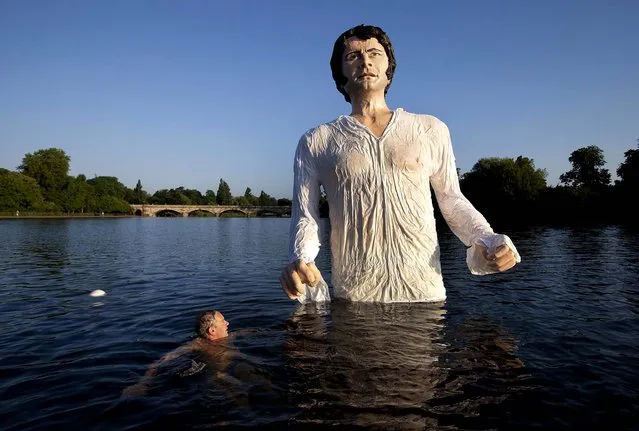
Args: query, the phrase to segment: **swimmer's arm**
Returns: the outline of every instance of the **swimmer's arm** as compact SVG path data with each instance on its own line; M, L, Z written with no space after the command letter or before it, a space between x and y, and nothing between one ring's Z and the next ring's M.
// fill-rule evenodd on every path
M181 346L174 350L168 353L150 365L144 376L145 377L151 377L155 376L160 365L165 362L175 359L195 349L195 346L193 342L191 342Z
M242 385L242 381L236 378L225 372L221 371L217 371L215 374L216 378L221 381L237 386L241 386Z
M245 329L235 330L230 334L229 335L229 339L234 340L238 335L242 336L243 335L254 334L260 332L256 329L249 328ZM234 356L240 358L248 358L246 355L238 351L234 353Z
M150 365L145 373L139 382L124 389L122 393L123 396L131 395L136 396L141 396L145 395L155 375L156 375L160 365L165 362L176 358L194 349L195 347L193 341L176 349L168 353Z

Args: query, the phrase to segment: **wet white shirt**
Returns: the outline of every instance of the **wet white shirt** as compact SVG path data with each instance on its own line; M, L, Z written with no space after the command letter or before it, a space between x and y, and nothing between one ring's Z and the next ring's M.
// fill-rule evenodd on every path
M301 259L308 263L314 261L320 248L318 231L320 184L326 192L330 211L332 267L332 283L335 296L355 301L396 302L443 301L446 297L440 265L439 250L430 185L434 191L442 214L453 232L468 248L467 263L471 272L478 275L491 273L479 255L477 244L484 244L492 251L501 244L508 244L519 263L520 257L507 235L496 235L486 220L461 193L448 127L434 116L413 114L398 108L394 113L382 136L378 138L365 126L352 117L344 116L310 130L301 137L295 154L293 199L290 238L290 262ZM307 293L299 298L300 302L329 300L328 288L324 280L316 287L307 287Z

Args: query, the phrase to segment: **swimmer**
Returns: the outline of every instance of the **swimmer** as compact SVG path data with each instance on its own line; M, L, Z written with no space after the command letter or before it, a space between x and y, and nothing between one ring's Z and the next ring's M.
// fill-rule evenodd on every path
M170 361L188 353L199 352L221 364L228 363L227 355L228 351L223 341L229 337L228 327L229 323L225 319L222 313L216 310L210 309L200 313L196 321L195 329L197 336L195 339L181 346L165 355L157 361L150 365L145 374L139 382L124 389L122 393L123 396L141 396L146 394L153 379L156 375L160 366L165 362ZM206 364L193 361L190 369L181 373L183 376L195 374L205 368ZM223 377L224 373L218 370L217 377Z

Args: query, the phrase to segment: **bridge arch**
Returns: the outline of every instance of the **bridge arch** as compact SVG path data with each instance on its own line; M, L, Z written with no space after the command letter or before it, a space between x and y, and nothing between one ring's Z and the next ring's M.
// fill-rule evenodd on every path
M260 210L256 212L256 216L261 217L281 217L281 214L272 210L265 209L267 210Z
M245 211L240 208L234 208L230 209L227 209L220 212L219 212L218 216L221 217L225 215L227 217L231 216L235 214L240 214L244 217L248 217L249 213Z
M183 214L180 212L173 209L161 209L154 213L154 216L159 217L181 217Z
M204 217L210 216L214 217L218 215L215 212L205 208L195 208L197 209L187 210L189 211L184 214L188 217L191 217L195 215L193 214L200 213L206 213L208 214Z

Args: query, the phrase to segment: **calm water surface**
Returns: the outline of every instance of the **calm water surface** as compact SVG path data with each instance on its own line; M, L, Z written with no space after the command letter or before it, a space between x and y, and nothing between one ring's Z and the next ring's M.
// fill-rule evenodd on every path
M287 258L288 219L183 219L140 218L76 220L0 220L0 430L96 429L101 430L207 429L220 427L293 428L359 427L363 429L639 429L639 233L619 227L589 228L538 228L509 232L525 261L509 273L486 277L471 276L465 266L465 247L445 229L441 236L442 264L449 297L445 304L358 304L335 302L323 307L301 306L288 300L279 287L279 272ZM220 308L238 334L227 341L216 363L195 353L165 363L143 397L122 397L122 390L138 381L153 361L192 338L196 312L208 307ZM323 249L318 266L330 277L328 251ZM105 289L107 296L94 299L87 294L94 289Z

